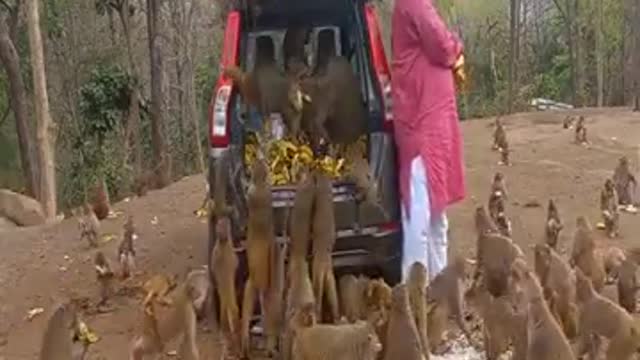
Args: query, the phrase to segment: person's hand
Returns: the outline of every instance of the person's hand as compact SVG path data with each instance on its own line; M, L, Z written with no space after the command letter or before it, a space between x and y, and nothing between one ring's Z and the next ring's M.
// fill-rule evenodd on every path
M463 67L465 62L464 55L462 54L460 54L454 65L453 70L454 68L454 72Z
M456 86L459 90L465 90L467 83L467 77L464 68L464 55L461 54L455 64L453 68L453 73Z

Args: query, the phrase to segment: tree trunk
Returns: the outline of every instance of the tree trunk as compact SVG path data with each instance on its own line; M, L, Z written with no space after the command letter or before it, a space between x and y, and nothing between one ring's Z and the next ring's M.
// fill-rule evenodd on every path
M188 35L196 31L194 27L194 16L199 13L197 6L199 2L191 0L189 11L185 11L185 27L186 31L181 34L183 38L184 48L184 65L183 69L184 89L184 103L186 107L186 112L187 116L192 122L192 127L194 151L197 157L195 165L199 173L204 173L205 169L203 149L201 141L199 121L199 115L197 107L195 84L194 57L193 53L194 49L192 37Z
M634 111L640 111L640 0L635 0L635 16L633 17L634 42L633 64L634 64Z
M604 57L603 34L603 23L604 19L603 8L604 7L603 0L596 0L596 15L595 24L596 22L595 31L595 45L596 61L597 83L597 107L602 107L604 104Z
M160 47L159 27L160 5L160 0L147 0L147 23L151 71L151 117L152 139L153 159L154 163L153 167L157 182L157 187L165 187L169 182L169 170L165 138L164 135L164 113L163 109L164 101L164 75L162 51Z
M40 30L40 26L38 0L27 0L27 22L34 87L35 112L37 120L37 140L40 182L40 201L42 204L45 215L49 220L56 217L56 179L54 158L55 142L55 125L51 117L48 98L42 37Z
M574 5L573 22L574 26L575 48L576 76L576 83L577 89L576 93L577 97L577 106L581 107L585 106L585 61L584 57L586 53L586 49L583 45L584 39L582 30L581 11L580 4L582 0L574 0Z
M22 77L20 59L12 39L5 19L0 19L0 60L6 72L8 80L8 92L10 95L10 106L13 112L15 121L20 152L21 165L28 195L39 199L38 182L33 144L31 134L29 127L29 118L25 85Z
M515 72L516 65L517 45L518 9L518 0L510 0L510 45L508 77L507 112L512 113L513 112L515 83L516 77L516 70Z

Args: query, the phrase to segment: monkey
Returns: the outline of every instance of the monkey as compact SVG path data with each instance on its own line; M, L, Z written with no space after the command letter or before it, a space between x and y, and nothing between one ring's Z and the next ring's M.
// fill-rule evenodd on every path
M625 155L619 159L617 166L614 171L613 180L617 194L619 196L617 205L634 205L634 201L637 191L637 181L630 169L629 160Z
M289 74L293 74L297 76L302 76L309 75L310 70L307 61L307 57L305 53L305 44L308 40L310 29L306 27L291 26L287 29L283 43L284 63L285 71Z
M474 219L476 231L478 235L476 243L476 260L478 265L473 276L475 280L479 275L479 271L482 266L484 256L483 252L486 247L485 243L487 238L490 234L498 234L499 230L487 212L486 208L482 206L477 206L474 215Z
M315 207L312 223L312 234L313 238L312 249L313 254L312 273L312 280L316 302L318 318L321 318L325 296L334 322L339 319L339 307L337 295L336 284L333 268L332 253L336 238L336 234L335 215L334 211L332 182L328 175L318 170L315 174L316 178Z
M547 219L545 227L545 241L548 246L555 250L557 250L558 241L560 232L564 226L562 222L556 205L553 199L550 199L548 204L547 211Z
M392 303L392 288L381 278L368 280L364 298L364 308L365 318L368 319L376 318L379 320L375 324L376 333L380 339L385 339L387 335L388 323L391 311ZM384 358L386 350L384 346L378 357L380 359Z
M576 272L576 291L578 304L580 311L580 336L575 347L577 356L581 356L587 351L587 346L594 343L591 355L595 357L599 343L596 336L602 336L610 341L606 352L606 360L620 360L631 359L640 345L640 330L633 317L621 307L605 297L596 292L589 277L578 268Z
M290 285L287 293L286 302L285 322L287 326L282 334L281 343L281 352L284 360L291 360L291 347L296 331L303 326L300 322L303 318L304 327L313 325L316 321L316 311L315 298L311 281L309 274L309 266L305 256L292 256L290 260L291 264L288 271L289 281Z
M464 306L463 288L466 277L466 265L475 263L460 256L456 256L451 263L448 264L443 271L436 276L429 285L427 289L427 300L430 308L427 321L428 337L430 349L437 349L442 343L447 321L450 315L454 317L456 324L471 344L474 344L471 334L464 321L464 316L463 312Z
M286 246L282 246L276 243L274 243L271 271L271 285L267 294L264 317L266 341L266 349L269 355L275 354L279 342L278 340L284 324L285 313L285 302L283 299L285 288L285 260L287 251Z
M85 202L84 207L84 217L79 218L78 223L80 231L80 241L86 239L91 247L98 247L98 239L100 232L100 222L97 217L95 213L89 204Z
M575 276L567 262L563 259L552 248L545 244L536 244L534 247L534 270L544 291L545 298L549 304L550 309L552 313L569 339L574 338L577 334L577 309L575 303Z
M346 153L345 157L350 164L344 176L345 180L353 182L355 186L355 212L353 228L357 231L360 229L360 210L363 203L369 204L379 211L385 219L388 217L388 212L382 205L382 199L379 191L378 184L373 174L368 162L363 154L356 154L357 150L352 146Z
M503 144L499 149L500 155L500 160L498 163L499 165L510 166L511 166L510 155L511 150L509 148L509 143L505 140Z
M501 152L506 146L508 148L506 131L503 124L499 117L496 117L495 122L495 128L493 136L493 142L492 149L497 150Z
M584 216L579 216L576 221L576 229L574 235L574 241L570 259L570 265L577 267L587 276L592 280L594 289L600 293L604 285L606 275L602 258L596 255L596 245L593 231L589 222Z
M235 340L237 333L237 326L239 322L239 312L237 300L235 278L239 263L238 258L233 246L233 239L231 233L231 226L229 217L218 217L215 227L216 237L217 240L212 251L210 268L213 281L213 286L218 296L218 311L222 330L229 339Z
M113 282L114 274L109 263L106 258L104 254L100 251L98 251L95 256L94 263L97 279L100 285L100 300L99 305L103 305L107 303L109 298L113 292Z
M156 274L150 278L143 284L143 288L146 293L146 295L143 301L143 307L146 307L153 299L165 305L170 305L170 299L166 298L166 296L176 285L175 280L163 274Z
M48 321L43 336L39 356L39 360L83 360L88 349L88 344L80 339L81 334L80 329L80 319L75 305L70 302L58 304Z
M611 179L607 179L601 192L600 199L600 206L607 234L611 238L617 237L619 233L619 222L618 199L617 191L613 182Z
M202 268L190 270L187 274L185 281L193 290L193 306L197 317L199 318L205 314L207 301L211 301L211 294L212 286L210 274L205 265ZM175 287L175 281L172 281L171 289ZM211 306L211 303L207 304Z
M584 116L579 116L576 124L575 131L575 143L578 144L585 145L589 144L589 142L587 138L587 130Z
M563 128L566 129L571 129L573 126L574 121L575 123L575 118L572 116L566 116L563 121Z
M544 298L542 286L535 275L528 267L523 259L517 259L512 265L512 275L518 293L522 294L523 301L515 306L519 308L526 304L526 310L521 309L527 313L527 359L548 359L571 360L575 359L570 343L562 331L561 327L553 316Z
M293 360L314 360L327 359L350 360L354 359L365 360L375 360L377 355L381 351L382 347L379 339L374 330L374 326L368 322L359 320L354 324L333 325L329 324L316 324L312 326L303 328L298 330L293 342L292 349Z
M519 246L514 243L511 239L500 234L493 234L491 233L483 237L479 249L480 256L478 259L475 277L477 277L479 271L483 271L487 289L492 296L499 297L506 294L508 289L510 266L516 258L525 256Z
M409 360L429 360L429 352L423 351L420 341L420 335L416 327L410 304L409 291L406 285L402 284L397 284L392 291L392 304L385 343L385 353L384 360L404 359Z
M129 215L124 225L124 231L123 238L118 248L118 259L121 271L121 276L124 278L129 278L135 267L135 258L136 254L133 242L138 237L135 231L133 216Z
M104 220L109 215L110 211L109 196L106 184L104 180L98 182L92 191L93 193L92 203L91 207L98 220Z
M154 298L144 307L141 333L133 337L130 347L130 360L143 360L145 356L156 355L162 352L165 344L178 337L182 338L178 356L183 359L199 360L200 356L196 341L196 324L197 320L193 303L200 293L193 285L185 281L171 293L171 306L160 308Z
M493 191L490 196L488 205L489 211L490 216L497 226L499 230L499 232L505 236L510 237L512 229L511 228L511 223L506 214L505 201L504 197L500 191Z
M430 351L427 333L427 289L428 277L426 268L421 262L414 262L410 268L406 286L409 296L409 301L412 312L413 318L418 334L421 348L425 358L429 358Z
M293 206L291 211L290 236L290 251L291 257L295 257L299 256L306 257L309 253L312 213L314 201L315 185L315 177L308 171L302 171L296 189Z
M242 351L245 355L249 349L250 333L250 324L254 311L256 294L260 300L263 315L265 311L265 302L270 286L270 277L272 273L273 253L275 242L275 234L272 204L272 194L269 179L269 168L264 158L259 158L253 163L251 181L247 194L247 202L249 210L248 217L246 246L249 276L245 284L241 321L241 341Z
M503 173L499 172L495 172L493 180L491 186L491 194L497 197L500 197L506 200L509 198L507 192L506 181Z
M597 249L596 254L602 258L606 275L605 284L612 284L618 277L619 270L623 263L626 259L626 255L623 250L615 246L610 246L603 249Z
M636 296L639 286L637 276L638 264L629 259L624 259L618 269L618 279L617 283L618 301L621 307L631 314L635 313L636 309Z
M361 276L357 277L351 274L346 274L341 277L338 282L340 302L340 308L342 311L343 315L349 323L354 323L358 320L363 320L366 318L365 307L365 298L368 282L367 278Z

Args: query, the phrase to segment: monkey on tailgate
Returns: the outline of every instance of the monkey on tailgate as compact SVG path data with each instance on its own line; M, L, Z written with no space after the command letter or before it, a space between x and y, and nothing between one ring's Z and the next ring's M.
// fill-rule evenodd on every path
M427 316L428 312L427 307L427 289L428 277L426 268L421 262L416 262L411 265L407 281L407 290L409 294L409 300L414 322L415 323L419 338L422 351L425 356L428 360L430 352L427 329Z
M560 232L563 228L563 224L559 215L557 207L554 201L550 199L548 204L547 213L547 219L545 227L545 243L549 246L556 251L557 247Z
M214 284L214 288L218 296L218 311L220 319L221 327L227 338L236 341L239 319L239 312L237 300L235 279L238 266L238 258L233 246L233 239L231 233L231 224L228 217L219 217L215 226L216 242L212 251L210 267Z
M600 343L598 336L602 336L610 341L605 355L607 360L623 360L632 359L634 354L640 347L640 329L635 319L622 308L610 300L596 292L591 281L580 269L576 269L576 293L580 314L579 318L580 336L575 347L577 356L582 356L590 346L592 360L597 353Z
M600 206L607 234L611 238L616 238L619 234L619 221L618 198L617 192L614 184L611 179L607 179L601 192L600 199Z
M589 222L584 216L579 216L576 221L577 226L574 235L574 241L570 259L570 265L577 267L587 276L592 280L594 289L600 292L604 286L606 276L602 257L596 255L596 245L593 231Z
M427 289L427 299L429 304L428 323L427 327L430 349L433 350L440 348L444 339L443 337L447 327L447 321L450 315L454 317L456 324L471 344L475 344L469 330L464 320L464 282L466 278L466 268L467 264L473 264L473 261L457 256L444 270L437 275L429 285Z
M514 306L521 312L526 312L527 334L527 359L543 359L574 360L575 358L570 344L563 332L560 326L553 316L544 298L542 287L536 277L523 259L517 259L513 264L512 275L516 289L515 291L523 295L514 297L516 300Z
M619 161L614 171L613 180L618 196L619 205L634 205L635 199L637 195L637 181L634 175L632 174L629 163L629 160L625 155L619 159Z
M247 203L249 211L248 218L246 246L249 276L245 284L244 296L242 308L241 338L242 350L245 355L249 349L250 324L254 311L254 307L257 294L260 301L263 315L266 310L264 301L270 288L270 277L272 273L273 253L275 242L275 234L272 205L272 194L269 179L269 168L264 158L257 158L252 167L251 182L247 194Z
M79 319L75 305L69 302L64 304L58 305L49 319L46 326L41 345L39 356L39 360L83 360L88 346L80 340L80 336Z
M429 356L429 352L423 351L420 341L420 336L416 327L410 304L409 295L406 285L400 284L394 287L392 291L392 304L385 343L385 353L384 360L393 360L397 359L414 360L428 360Z
M315 173L316 178L315 209L313 216L312 227L312 235L313 239L312 246L313 261L312 266L312 280L316 302L318 319L321 319L325 296L330 309L333 323L339 319L339 307L337 295L336 282L333 269L332 253L336 238L336 231L332 182L328 175L320 170Z
M571 339L577 335L577 309L575 303L575 276L567 262L557 253L546 244L536 244L534 247L534 268L537 275L544 290L545 298L548 302L552 313L561 326L566 336Z

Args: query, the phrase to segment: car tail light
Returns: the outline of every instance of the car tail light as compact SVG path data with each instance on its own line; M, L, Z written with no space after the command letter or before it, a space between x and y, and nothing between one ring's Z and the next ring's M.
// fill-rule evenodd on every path
M370 47L374 67L378 83L383 100L385 117L384 126L385 130L392 131L393 112L392 107L391 75L388 63L386 58L378 21L376 15L374 4L368 3L365 6L365 15L367 24Z
M240 32L240 23L241 19L239 11L231 11L227 17L220 64L220 75L216 84L214 93L209 106L209 130L211 147L218 148L223 148L228 146L230 139L229 128L231 97L233 87L233 83L231 79L223 75L223 69L237 64L238 56L238 47Z

